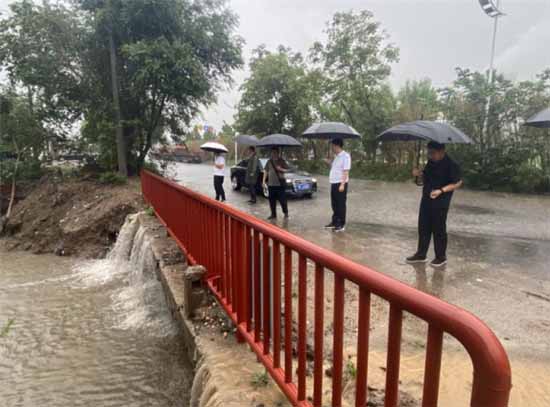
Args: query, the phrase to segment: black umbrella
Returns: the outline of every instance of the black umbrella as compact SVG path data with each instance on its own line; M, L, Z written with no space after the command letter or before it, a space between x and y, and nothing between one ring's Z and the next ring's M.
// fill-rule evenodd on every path
M277 147L302 147L302 145L299 141L292 137L287 135L281 134L273 134L263 138L258 142L257 146L262 148Z
M259 140L256 136L252 135L238 135L235 140L238 144L251 146L255 146L258 144Z
M525 123L526 126L530 126L540 128L550 128L550 108L548 108L536 114L527 120Z
M427 121L415 121L395 126L381 133L377 138L378 141L433 141L442 144L473 144L472 140L460 130L448 124L439 122Z
M355 139L360 138L360 134L352 127L340 122L325 122L314 124L305 131L302 135L302 137L312 139Z

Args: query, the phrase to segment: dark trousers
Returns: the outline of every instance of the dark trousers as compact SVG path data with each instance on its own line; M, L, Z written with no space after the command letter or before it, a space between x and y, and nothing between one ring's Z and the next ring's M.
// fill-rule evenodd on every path
M286 192L285 187L279 186L269 186L269 202L272 216L276 216L276 205L278 200L280 204L282 209L282 210L285 215L288 215L288 210Z
M250 201L255 202L256 202L257 197L256 184L256 183L252 184L249 184L248 186L250 194Z
M339 189L340 183L336 184L331 184L331 204L333 212L332 220L332 224L336 227L341 227L345 226L346 222L346 213L347 199L348 185L346 182L345 187L343 192L340 192Z
M446 258L447 240L446 221L449 208L445 207L444 208L434 207L432 202L428 199L422 199L420 207L418 225L418 232L419 236L418 241L418 247L417 254L425 258L429 248L432 235L434 239L435 258L441 259Z
M223 189L224 176L214 175L214 186L216 194L216 200L218 200L225 201L226 199L224 188Z

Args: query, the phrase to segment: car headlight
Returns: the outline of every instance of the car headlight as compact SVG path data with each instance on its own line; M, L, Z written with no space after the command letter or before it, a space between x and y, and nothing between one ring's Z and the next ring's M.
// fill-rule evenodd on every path
M312 182L315 183L317 183L317 179L316 178L312 178Z
M292 184L293 181L289 179L286 179L286 183L288 184Z

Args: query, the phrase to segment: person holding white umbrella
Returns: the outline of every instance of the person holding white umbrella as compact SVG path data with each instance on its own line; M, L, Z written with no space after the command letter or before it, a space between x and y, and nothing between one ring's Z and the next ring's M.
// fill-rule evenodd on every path
M214 170L214 185L216 196L216 200L223 202L227 201L225 193L223 186L225 175L225 158L221 152L215 153Z
M223 186L225 175L225 157L222 155L227 153L228 151L226 147L219 143L211 142L202 145L201 149L205 151L209 151L214 153L214 166L213 175L214 187L217 201L226 202L226 197L225 192Z

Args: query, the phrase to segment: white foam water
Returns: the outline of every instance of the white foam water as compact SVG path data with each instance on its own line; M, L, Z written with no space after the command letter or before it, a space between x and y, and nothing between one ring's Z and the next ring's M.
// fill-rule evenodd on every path
M114 312L114 328L126 330L145 330L149 335L162 337L177 334L177 328L166 305L163 289L157 278L156 271L157 266L145 228L140 227L137 216L129 216L122 228L115 244L105 259L85 262L75 267L75 288L87 289L109 285L113 284L112 303L112 308Z
M120 260L127 261L130 256L132 249L134 245L134 238L136 234L139 224L137 219L137 215L129 215L120 231L115 244L107 256L107 260L108 259L116 261Z
M145 329L150 334L163 336L176 333L176 327L167 308L162 287L157 279L156 270L157 265L153 253L150 241L143 228L139 228L135 235L129 261L129 272L126 277L127 285L113 296L114 306L118 319L117 327L121 329Z

